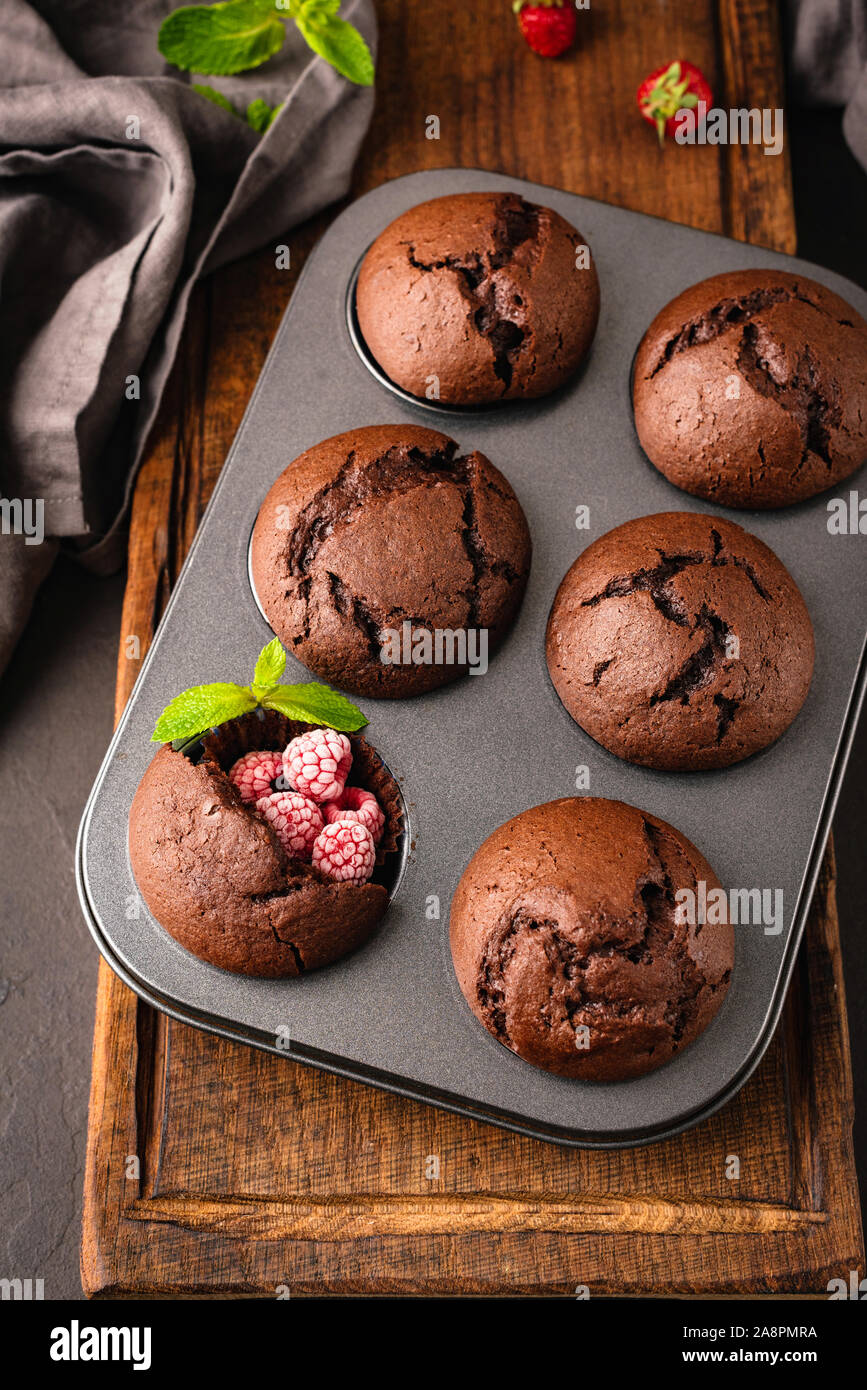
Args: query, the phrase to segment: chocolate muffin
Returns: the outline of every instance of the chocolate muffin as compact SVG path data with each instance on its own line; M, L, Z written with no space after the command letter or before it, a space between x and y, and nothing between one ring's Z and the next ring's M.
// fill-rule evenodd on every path
M811 497L851 475L867 459L867 323L845 300L805 276L766 270L747 270L714 276L686 290L663 308L644 335L635 361L633 387L635 422L640 442L649 459L672 483L689 493L730 507L775 508Z
M199 761L166 743L155 755L136 791L129 816L129 850L135 880L154 919L188 950L201 959L228 971L262 977L289 977L331 963L369 939L386 910L390 894L382 882L341 882L325 876L309 863L288 856L271 824L243 799L227 773L240 756L254 749L280 748L311 727L268 711L263 719L253 712L210 733L202 741ZM386 816L377 854L378 866L396 851L403 828L401 796L393 777L364 737L350 734L353 762L350 783L374 793Z
M260 509L252 540L252 575L260 603L279 639L303 664L326 681L359 695L398 698L425 692L457 678L478 661L483 642L492 651L508 630L521 602L529 572L531 548L526 518L508 481L480 452L460 456L454 439L421 427L401 425L363 428L333 437L306 451L279 476Z
M586 245L580 233L553 210L529 203L515 194L476 193L442 197L414 207L397 218L373 243L362 265L355 294L358 325L372 356L395 384L419 397L433 394L444 404L479 404L542 396L562 385L575 371L591 346L599 313L599 284L594 265L578 263L577 248Z
M769 745L789 727L806 699L814 664L814 640L809 614L796 584L775 554L761 541L732 522L700 514L674 512L637 518L601 536L578 557L560 584L548 621L546 651L550 676L565 707L580 726L608 750L631 762L658 769L686 770L726 767Z
M713 1018L725 997L733 964L734 945L732 925L703 924L676 893L690 889L698 903L700 881L709 893L721 885L700 852L672 826L625 803L595 798L564 798L529 809L497 829L474 854L456 890L450 913L450 942L458 982L471 1010L493 1036L529 1063L565 1076L595 1081L614 1081L639 1076L662 1065L696 1039Z

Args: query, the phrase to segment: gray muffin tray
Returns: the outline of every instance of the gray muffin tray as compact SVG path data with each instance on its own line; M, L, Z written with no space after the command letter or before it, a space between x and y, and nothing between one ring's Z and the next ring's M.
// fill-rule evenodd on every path
M814 886L865 683L864 624L867 577L861 536L829 534L827 500L864 486L863 472L818 499L777 512L737 512L703 503L673 488L644 458L633 429L629 385L633 353L655 313L680 290L716 272L754 266L801 271L831 287L867 316L867 294L838 276L803 261L511 178L469 169L407 176L370 192L340 215L315 249L300 279L165 614L89 799L79 834L77 866L80 900L98 946L116 972L140 995L176 1018L319 1067L561 1144L625 1147L677 1132L709 1115L737 1091L761 1058L778 1018ZM520 618L484 676L470 676L426 696L404 701L359 701L371 721L365 733L399 779L406 801L410 852L390 907L377 933L360 951L327 968L290 981L257 980L225 973L192 957L140 907L128 857L127 818L134 791L156 748L149 739L160 710L180 689L209 680L248 679L256 653L270 635L247 581L247 547L258 507L276 477L293 458L322 439L357 426L398 422L428 424L487 454L512 482L527 515L535 548L531 576ZM541 1072L500 1045L472 1016L455 982L448 945L448 904L471 854L501 822L530 806L575 792L576 767L589 768L589 794L624 800L669 821L699 846L726 887L783 889L784 922L778 935L755 925L736 928L736 964L729 996L708 1030L670 1064L643 1078L618 1084L580 1083ZM545 624L556 589L567 568L589 541L630 518L669 509L727 515L768 543L794 575L813 617L817 646L816 676L801 715L777 744L734 768L686 775L654 772L625 764L596 745L567 715L549 682L544 655ZM347 313L352 277L367 246L392 219L417 202L449 193L508 189L558 210L590 243L601 281L602 313L590 359L570 387L540 401L452 411L398 394L369 370L353 343ZM574 526L578 505L590 506L590 530ZM309 674L290 657L286 680L304 680Z

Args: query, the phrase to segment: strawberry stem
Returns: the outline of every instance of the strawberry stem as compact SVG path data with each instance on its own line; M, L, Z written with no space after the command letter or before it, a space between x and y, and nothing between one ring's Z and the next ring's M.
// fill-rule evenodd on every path
M653 121L657 130L660 145L664 144L667 122L684 107L693 108L697 105L697 97L688 91L689 82L688 78L683 78L681 64L676 59L656 80L653 88L642 100L642 108Z

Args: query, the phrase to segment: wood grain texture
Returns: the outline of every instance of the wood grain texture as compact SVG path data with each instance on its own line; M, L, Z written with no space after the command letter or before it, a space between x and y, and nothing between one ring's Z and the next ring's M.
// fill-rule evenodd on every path
M851 1143L852 1094L832 859L828 853L781 1026L761 1066L737 1098L698 1129L651 1147L613 1152L562 1150L211 1037L167 1019L140 1002L101 964L97 1004L82 1251L83 1286L91 1296L272 1296L281 1283L303 1293L570 1293L578 1283L604 1294L822 1294L829 1278L863 1266L864 1252ZM782 106L776 8L772 0L640 4L611 0L579 14L579 46L566 59L548 64L525 50L505 0L421 7L381 0L377 111L356 172L355 193L419 168L471 165L497 170L789 251L795 248L788 161L752 149L659 147L632 106L643 74L678 55L706 69L720 105ZM278 271L269 250L225 269L197 288L181 352L135 493L122 638L137 636L143 657L304 260L329 217L290 233L293 270ZM117 692L120 713L141 663L122 639ZM440 140L424 135L429 115L440 117ZM731 1155L741 1160L738 1180L725 1176Z
M594 1294L822 1294L829 1278L863 1265L863 1248L850 1145L852 1109L845 1027L838 994L839 943L831 858L821 878L783 1024L756 1074L730 1105L696 1130L654 1146L612 1153L559 1149L227 1043L156 1016L105 969L101 974L96 1057L106 1059L94 1078L84 1256L89 1292L113 1297L159 1293L270 1296L285 1282L295 1294L332 1292L568 1294L581 1282ZM126 1177L122 1157L137 1154L141 1175ZM732 1154L741 1160L737 1182L725 1176ZM439 1178L428 1179L430 1156L439 1159Z

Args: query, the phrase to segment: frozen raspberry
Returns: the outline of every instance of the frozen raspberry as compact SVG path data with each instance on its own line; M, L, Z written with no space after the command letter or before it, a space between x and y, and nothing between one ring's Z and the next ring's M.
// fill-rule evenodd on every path
M283 774L282 755L278 752L256 750L245 754L235 762L228 774L230 780L236 787L245 803L254 803L259 799L268 795L272 790L272 783Z
M343 881L366 882L372 875L375 862L375 848L371 832L362 824L339 821L325 826L313 844L312 858L313 866L332 879Z
M341 795L336 799L323 804L321 808L327 825L340 821L361 823L370 831L375 844L379 843L383 833L385 821L384 813L373 794L361 788L355 787L345 787Z
M307 797L296 792L282 791L260 798L256 803L256 808L274 829L283 847L290 857L309 860L314 844L323 828L323 820L319 807Z
M318 802L334 800L342 793L352 762L351 745L347 736L330 728L317 728L291 740L283 755L283 768L286 781L300 792Z

